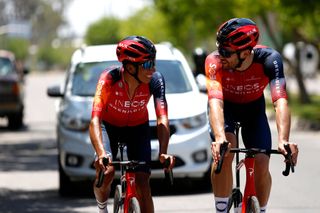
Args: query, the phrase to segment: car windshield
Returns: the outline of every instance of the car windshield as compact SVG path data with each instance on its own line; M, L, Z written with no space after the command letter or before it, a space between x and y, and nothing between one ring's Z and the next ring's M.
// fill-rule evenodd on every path
M7 58L0 57L0 76L5 76L13 72L14 68L13 70L13 66L10 60Z
M81 63L77 66L73 76L72 83L72 94L79 96L94 96L95 91L97 82L99 77L101 73L105 68L113 65L120 66L120 63L116 61L109 61L107 62ZM156 63L156 70L162 73L165 79L166 85L166 93L182 93L186 92L191 91L192 88L190 82L189 82L183 67L179 61L161 60L157 60Z

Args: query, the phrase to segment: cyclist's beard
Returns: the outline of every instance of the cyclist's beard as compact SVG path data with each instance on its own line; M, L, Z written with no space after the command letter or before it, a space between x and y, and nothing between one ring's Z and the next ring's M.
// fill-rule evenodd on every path
M237 52L238 62L238 63L235 68L240 68L242 64L245 59L244 57L244 59L240 58L240 52Z

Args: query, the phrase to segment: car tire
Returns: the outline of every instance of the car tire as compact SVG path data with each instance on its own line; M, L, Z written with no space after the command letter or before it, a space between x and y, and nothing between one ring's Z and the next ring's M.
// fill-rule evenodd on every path
M21 110L21 111L15 114L8 115L8 128L11 129L18 129L22 127L23 125L23 110Z
M65 173L61 165L60 160L59 163L59 195L63 197L67 197L72 195L74 191L73 183L70 179Z

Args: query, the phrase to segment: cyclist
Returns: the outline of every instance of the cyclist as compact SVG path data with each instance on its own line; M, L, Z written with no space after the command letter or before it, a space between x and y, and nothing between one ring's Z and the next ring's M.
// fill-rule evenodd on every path
M214 160L211 173L212 189L215 196L215 207L217 212L226 212L228 197L231 193L233 183L231 166L234 155L230 153L225 157L221 173L217 174L213 173L220 156L220 145L225 141L229 142L229 147L236 147L235 128L235 122L240 122L242 137L245 147L252 148L271 149L272 144L271 139L271 135L266 113L264 94L265 87L270 84L271 96L276 115L276 121L278 133L278 150L285 154L284 144L289 144L292 151L292 157L295 165L297 161L298 149L297 144L289 143L290 125L290 111L288 105L285 81L281 56L277 51L268 47L257 45L259 34L259 30L256 24L252 20L245 18L234 18L225 22L218 28L217 35L217 51L212 52L206 59L205 65L207 80L207 90L209 102L209 113L210 129L213 142L211 147ZM262 212L265 212L271 188L271 176L269 172L269 156L262 154L256 155L255 176L255 182L257 195L261 208Z
M157 130L159 141L159 160L163 163L166 159L170 159L170 169L174 166L175 160L173 156L167 154L167 150L169 141L169 123L167 115L167 104L165 94L165 82L161 73L155 71L155 62L156 50L154 44L146 38L141 36L129 36L120 41L117 46L116 51L119 62L123 62L121 67L109 67L102 73L96 87L96 91L93 103L92 114L90 125L90 135L91 141L96 153L96 159L95 163L96 173L96 177L94 185L94 193L98 204L99 212L107 212L107 201L115 171L113 166L104 166L102 160L105 156L110 160L117 155L118 146L118 142L125 142L127 145L128 160L146 161L147 165L138 166L136 176L136 181L138 197L142 212L154 212L154 208L149 183L150 174L151 150L148 112L147 105L151 96L153 95L155 109L157 117ZM103 186L99 188L95 186L98 179L98 173L102 169L105 175Z

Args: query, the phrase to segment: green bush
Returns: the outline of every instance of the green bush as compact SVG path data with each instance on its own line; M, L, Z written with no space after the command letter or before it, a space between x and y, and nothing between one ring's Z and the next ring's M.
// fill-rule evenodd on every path
M25 40L26 39L14 38L7 38L6 40L7 46L6 48L11 51L15 54L16 59L23 61L27 59L28 55L29 41Z

